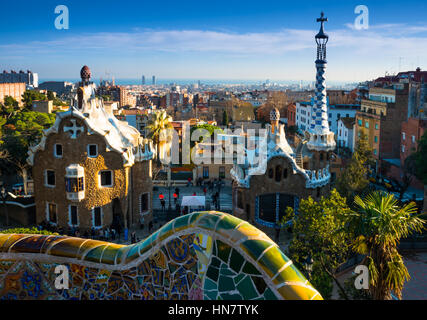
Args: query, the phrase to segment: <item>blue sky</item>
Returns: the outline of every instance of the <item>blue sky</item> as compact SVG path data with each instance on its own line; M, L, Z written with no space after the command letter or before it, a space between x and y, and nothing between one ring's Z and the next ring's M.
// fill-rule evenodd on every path
M315 20L323 9L329 19L326 28L329 35L327 78L333 81L359 81L383 75L387 71L392 73L405 70L417 67L427 69L427 5L425 1L315 1L250 1L204 1L105 1L26 1L2 2L2 18L0 22L0 69L30 69L39 73L40 78L76 78L82 65L89 65L95 78L104 77L111 74L118 78L139 78L143 73L148 79L154 74L159 78L308 80L314 79L315 42L313 38L319 28ZM70 30L55 30L54 23L56 17L54 10L57 5L68 5L70 16ZM357 15L353 10L361 3L369 8L369 30L355 30L354 21Z

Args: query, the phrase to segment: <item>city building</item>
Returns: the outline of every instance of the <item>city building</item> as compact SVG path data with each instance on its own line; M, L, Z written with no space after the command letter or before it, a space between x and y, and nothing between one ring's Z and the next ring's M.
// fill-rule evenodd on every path
M408 112L408 83L401 86L396 86L393 88L388 88L374 87L369 89L369 99L361 99L361 110L356 112L355 133L355 145L362 132L368 137L369 145L373 151L373 155L377 162L376 166L376 170L381 169L381 160L394 159L393 162L400 162L400 153L401 147L399 142L401 139L401 123L406 121Z
M52 100L33 100L32 109L34 111L45 113L52 113L54 109L53 102Z
M16 71L12 70L8 73L5 69L2 74L1 72L0 75L0 83L25 83L26 86L33 89L38 87L38 74L28 70L25 72L21 70L18 74Z
M53 225L64 227L77 227L82 230L97 229L120 226L126 228L139 224L143 216L147 224L152 218L151 207L152 195L151 166L152 153L150 143L140 137L138 130L115 118L113 114L104 108L102 99L96 96L96 86L90 82L91 72L86 66L81 69L81 81L77 90L73 95L72 103L68 111L57 114L55 124L46 131L40 143L29 150L28 162L32 167L35 188L36 220L38 224L45 221Z
M44 82L39 85L38 89L43 90L45 90L55 92L59 95L67 94L71 93L74 89L74 84L70 82L62 81L46 81L48 82Z
M0 83L0 103L3 103L5 97L9 96L15 99L19 104L20 105L22 105L22 96L26 89L26 84L22 82L20 83Z
M347 118L356 116L356 112L360 109L360 105L352 104L341 104L329 105L329 98L327 98L328 122L330 129L335 135L337 138L338 134L338 121L342 116ZM309 102L297 102L295 106L296 112L296 124L298 128L302 131L304 131L311 126L312 118L312 106L314 102L314 98Z
M343 117L338 120L338 127L337 146L340 148L347 148L351 150L351 152L354 152L354 135L355 117Z
M236 216L247 220L254 224L273 228L277 228L282 219L287 207L292 207L297 214L300 199L310 197L317 199L329 193L331 176L329 169L332 152L335 148L334 133L329 130L325 81L324 75L326 66L326 44L329 38L324 32L324 23L327 19L322 15L317 21L321 23L320 32L316 35L317 51L316 70L317 68L315 98L311 113L311 122L306 131L306 139L293 148L288 142L285 132L285 126L279 122L280 116L279 110L275 108L271 111L270 116L271 123L266 125L267 133L266 141L260 137L254 139L259 141L255 148L249 148L245 145L246 160L243 164L235 163L231 172L233 183L233 212Z
M121 120L126 122L131 126L135 128L139 131L142 136L147 137L148 133L146 129L149 119L149 110L143 110L134 108L132 109L121 109L117 112L116 117Z

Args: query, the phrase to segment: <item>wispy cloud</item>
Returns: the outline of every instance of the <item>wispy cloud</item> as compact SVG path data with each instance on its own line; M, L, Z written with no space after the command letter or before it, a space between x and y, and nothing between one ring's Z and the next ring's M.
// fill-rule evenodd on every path
M313 36L316 30L283 29L276 32L254 33L239 33L197 30L146 30L123 33L104 33L82 34L45 41L35 41L24 43L0 44L0 49L9 52L31 52L35 50L41 52L70 52L82 50L105 50L167 52L210 52L252 54L282 54L286 52L302 50L313 47ZM390 49L407 52L420 51L426 52L427 46L427 26L413 26L398 24L375 25L366 30L357 30L349 23L345 28L328 31L331 37L330 46L347 48L351 47L362 52L370 51L377 54L379 49Z
M216 54L245 57L254 62L268 59L273 56L278 57L288 53L293 53L297 60L300 52L314 49L314 35L318 30L290 29L284 29L273 32L267 32L237 33L225 31L193 30L143 30L135 29L130 32L104 33L90 33L74 35L43 41L34 41L21 43L0 43L0 62L5 61L5 56L16 56L25 57L29 60L34 59L42 59L44 55L52 55L65 58L86 55L113 55L125 58L127 54L156 55L156 53L173 54L185 53L209 57L212 54ZM333 53L339 54L360 69L368 60L371 65L375 64L384 70L384 57L421 57L426 60L427 44L427 25L389 24L373 25L367 30L356 30L353 25L348 24L339 29L329 30L330 40L329 45Z

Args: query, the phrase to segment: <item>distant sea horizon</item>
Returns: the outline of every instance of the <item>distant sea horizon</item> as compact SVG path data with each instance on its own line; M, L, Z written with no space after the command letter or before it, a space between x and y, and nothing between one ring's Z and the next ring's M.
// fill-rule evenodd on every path
M200 81L201 84L210 85L261 85L269 81L270 84L289 85L297 85L301 83L301 80L271 80L263 79L265 80L237 79L187 79L169 78L171 79L163 78L156 78L156 85L169 85L173 84L178 85L189 85L196 84ZM114 80L116 85L142 85L142 79L132 78L118 78ZM77 78L62 78L64 79L56 78L39 78L39 83L51 81L63 81L75 83L81 80ZM343 85L356 83L358 82L340 81L327 81L328 85ZM145 85L152 85L152 81L151 78L146 79ZM303 85L307 85L315 81L308 81L302 80L302 86ZM94 83L99 85L101 79L91 79ZM113 81L110 79L104 79L102 80Z

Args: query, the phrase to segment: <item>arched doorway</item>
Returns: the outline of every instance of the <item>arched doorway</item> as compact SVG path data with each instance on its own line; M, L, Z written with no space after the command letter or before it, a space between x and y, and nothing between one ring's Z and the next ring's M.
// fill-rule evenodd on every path
M278 225L282 218L285 214L287 206L294 209L295 214L297 214L299 205L299 197L290 194L274 193L270 194L266 194L260 195L256 197L255 210L255 221L260 224L269 227L273 228Z

